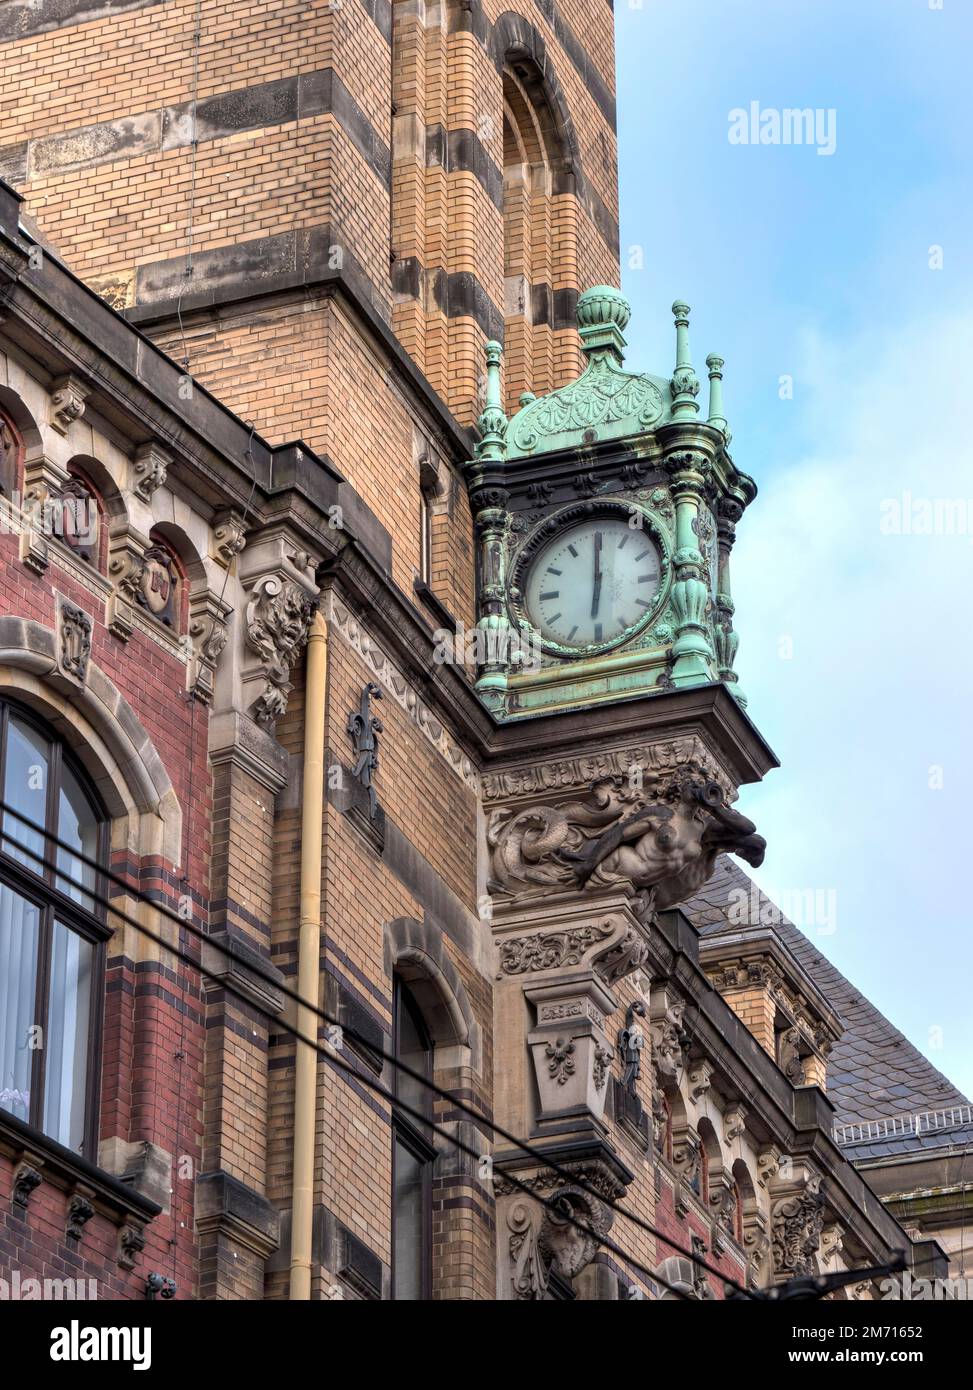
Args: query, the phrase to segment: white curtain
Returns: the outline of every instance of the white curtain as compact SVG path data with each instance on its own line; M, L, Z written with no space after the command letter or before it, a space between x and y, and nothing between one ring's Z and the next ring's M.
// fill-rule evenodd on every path
M25 1120L29 1118L31 1066L38 1037L31 1027L41 1021L35 1018L36 979L39 927L39 909L4 884L0 884L0 1107Z
M45 1053L44 1132L66 1146L79 1151L84 1141L85 1095L91 1002L92 944L56 921L53 935L48 1019Z

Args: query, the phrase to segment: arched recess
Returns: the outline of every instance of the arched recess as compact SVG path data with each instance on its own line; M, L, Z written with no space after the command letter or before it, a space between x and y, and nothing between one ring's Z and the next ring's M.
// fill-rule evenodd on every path
M482 1057L481 1032L474 1016L465 987L446 950L444 933L434 922L398 917L386 926L384 938L384 962L387 975L397 974L407 983L420 1010L433 1043L436 1072L468 1067L477 1072L481 1071Z
M21 398L10 388L0 385L0 494L9 498L14 491L23 492L24 465L43 457L43 441L36 423Z
M573 321L564 324L565 304L573 303L578 287L576 190L580 168L577 141L563 93L539 32L521 16L508 11L499 18L493 32L494 57L501 72L503 91L503 167L505 374L507 409L512 412L519 407L521 392L544 394L577 374L581 362Z
M171 867L179 866L182 849L182 811L166 769L145 728L112 681L92 662L83 687L59 674L55 633L39 623L11 616L0 617L0 688L30 706L70 745L99 792L112 821L112 850L126 850L134 856L161 855Z

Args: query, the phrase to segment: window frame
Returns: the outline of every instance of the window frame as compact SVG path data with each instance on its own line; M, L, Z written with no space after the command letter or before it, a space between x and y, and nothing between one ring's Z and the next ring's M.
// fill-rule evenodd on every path
M105 907L97 900L106 897L104 873L110 842L110 817L88 774L50 725L29 708L0 693L0 801L5 787L10 716L28 725L46 741L51 749L47 780L44 831L58 834L58 807L64 767L68 769L91 804L98 822L95 858L98 864L91 887L80 890L96 899L90 910L57 886L56 861L57 845L45 839L44 857L52 862L42 865L23 850L28 863L21 863L4 848L9 829L24 825L11 815L9 823L0 809L0 882L39 909L34 1010L34 1026L40 1023L47 1036L54 937L57 922L93 946L84 1095L84 1122L80 1156L95 1162L98 1140L106 965L105 944L111 935ZM25 1122L40 1135L60 1143L43 1128L47 1081L45 1048L35 1048L31 1059L29 1112Z
M420 1301L430 1300L432 1291L433 1243L432 1199L433 1166L437 1155L436 1149L413 1116L399 1112L393 1099L392 1111L391 1238L391 1296L395 1301L395 1237L397 1197L397 1148L400 1143L422 1167L421 1192L422 1210L420 1264ZM397 973L393 978L393 1055L398 1059L401 1054L400 1040L403 1011L407 1012L421 1041L426 1062L424 1079L431 1082L433 1070L434 1043L417 1002L408 983ZM433 1093L427 1089L423 1091L426 1123L432 1123ZM391 1088L394 1098L399 1095L399 1071L395 1068Z

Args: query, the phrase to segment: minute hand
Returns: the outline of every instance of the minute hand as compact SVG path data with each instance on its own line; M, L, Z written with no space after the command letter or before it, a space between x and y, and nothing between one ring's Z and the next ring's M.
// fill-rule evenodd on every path
M601 565L602 533L596 531L594 539L594 569L593 592L591 618L597 617L599 608L602 578Z

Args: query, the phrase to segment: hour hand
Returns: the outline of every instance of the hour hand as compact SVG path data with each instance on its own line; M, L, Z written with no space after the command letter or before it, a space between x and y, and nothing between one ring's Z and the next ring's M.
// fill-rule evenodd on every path
M602 533L596 531L594 539L594 572L591 617L595 618L598 614L602 579L601 564Z

